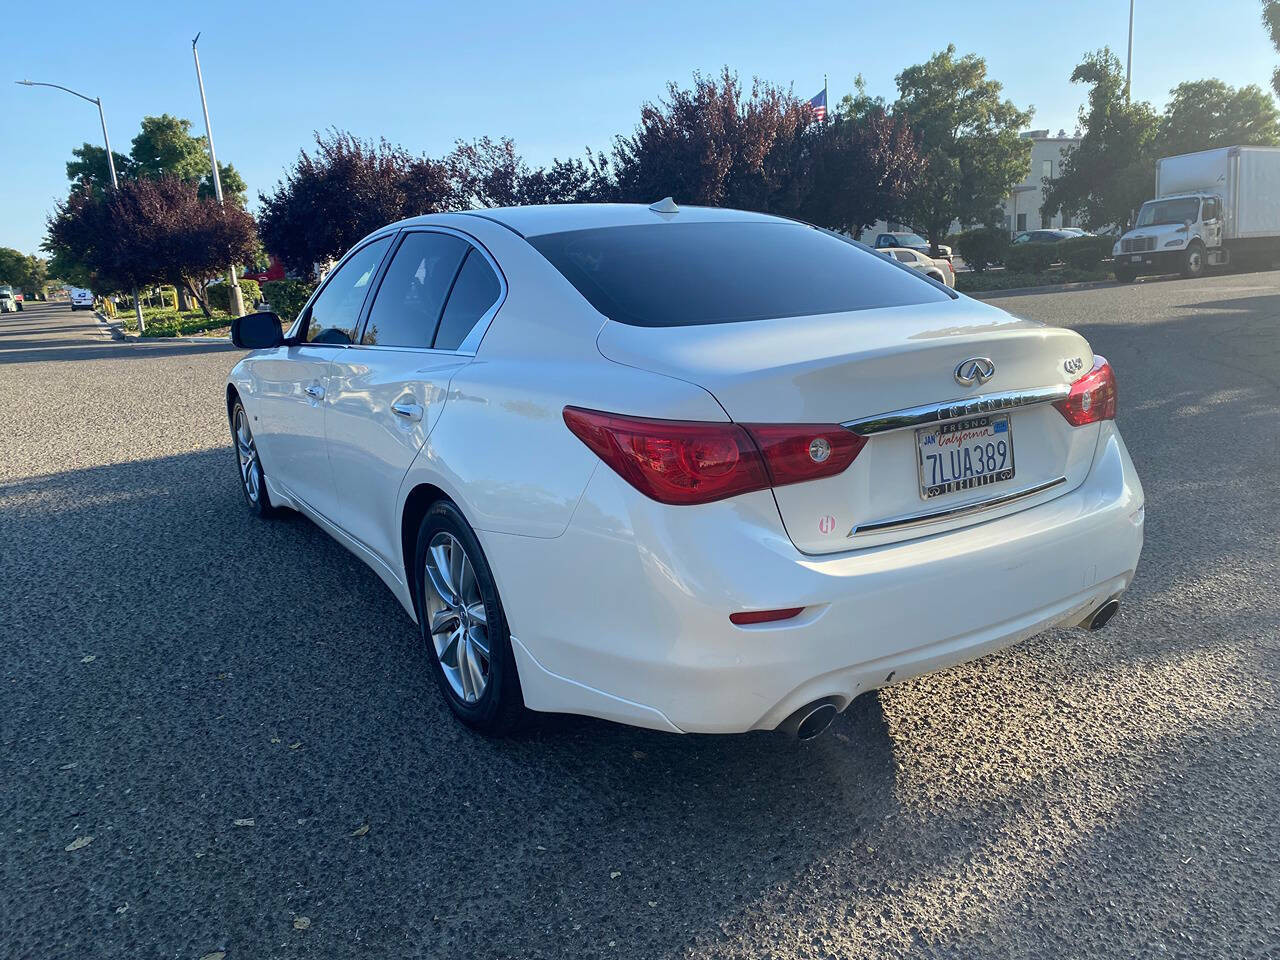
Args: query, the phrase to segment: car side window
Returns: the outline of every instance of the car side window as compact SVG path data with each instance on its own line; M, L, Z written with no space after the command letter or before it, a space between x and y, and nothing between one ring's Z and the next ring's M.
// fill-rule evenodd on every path
M356 252L327 279L323 288L311 304L305 340L309 343L346 345L352 342L362 306L373 278L393 238L389 235L370 243Z
M1217 218L1219 214L1218 209L1218 202L1215 198L1203 200L1202 211L1202 220L1207 221L1213 220Z
M434 345L437 349L456 350L479 321L498 299L501 293L501 286L499 280L482 255L473 248L468 254L458 274L441 319Z
M458 269L469 248L465 241L454 235L435 232L412 232L407 234L395 254L379 286L361 340L361 344L428 349L432 345L449 290L458 274Z
M915 262L915 254L911 251L902 249L892 251L892 255L901 262L909 264Z

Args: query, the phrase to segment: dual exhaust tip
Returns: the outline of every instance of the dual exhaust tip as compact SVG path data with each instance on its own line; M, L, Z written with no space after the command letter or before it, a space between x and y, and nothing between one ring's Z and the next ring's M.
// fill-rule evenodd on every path
M811 740L825 731L839 714L839 709L833 699L824 698L803 706L788 717L778 726L779 730L800 741ZM1097 631L1106 626L1120 609L1119 599L1113 598L1105 602L1084 619L1082 625L1091 631Z

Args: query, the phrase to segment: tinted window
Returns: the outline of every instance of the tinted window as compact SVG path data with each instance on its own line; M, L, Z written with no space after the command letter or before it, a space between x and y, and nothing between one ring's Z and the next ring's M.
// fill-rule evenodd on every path
M468 245L458 237L441 233L416 232L407 234L394 256L379 287L361 340L362 344L422 348L431 346L444 303Z
M355 253L327 279L324 287L312 303L306 337L307 342L342 344L352 343L356 323L371 281L391 241L391 236L386 236L370 243Z
M481 254L473 249L467 256L451 292L440 323L434 346L438 349L456 350L479 320L498 299L501 289L498 279Z
M909 272L897 268L850 241L801 224L785 222L721 222L675 222L574 231L530 237L528 241L552 263L600 313L616 321L640 326L677 326L820 314L948 300L948 295Z

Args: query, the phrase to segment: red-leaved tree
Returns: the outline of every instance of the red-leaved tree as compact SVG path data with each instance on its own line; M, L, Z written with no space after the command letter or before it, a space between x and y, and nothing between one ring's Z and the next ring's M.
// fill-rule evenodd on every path
M245 260L258 248L253 218L234 204L219 205L215 200L199 196L199 183L171 176L122 182L119 188L102 194L85 188L73 192L66 202L58 204L48 222L48 250L65 252L89 269L97 290L125 290L164 282L186 290L196 299L205 315L209 315L205 286L209 280L225 271L228 264Z

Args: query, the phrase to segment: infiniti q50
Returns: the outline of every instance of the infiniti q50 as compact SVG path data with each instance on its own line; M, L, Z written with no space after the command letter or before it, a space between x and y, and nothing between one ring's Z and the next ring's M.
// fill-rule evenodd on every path
M951 291L849 240L792 220L728 210L677 207L668 200L654 205L558 205L431 215L388 225L359 242L331 271L287 331L272 313L238 319L232 339L251 350L229 374L226 399L245 500L255 513L298 509L372 567L420 628L436 683L458 719L489 734L511 729L527 710L581 713L675 733L782 729L813 736L860 693L977 656L1057 625L1101 627L1132 580L1143 542L1144 494L1116 425L1116 375L1079 334L1019 319Z

